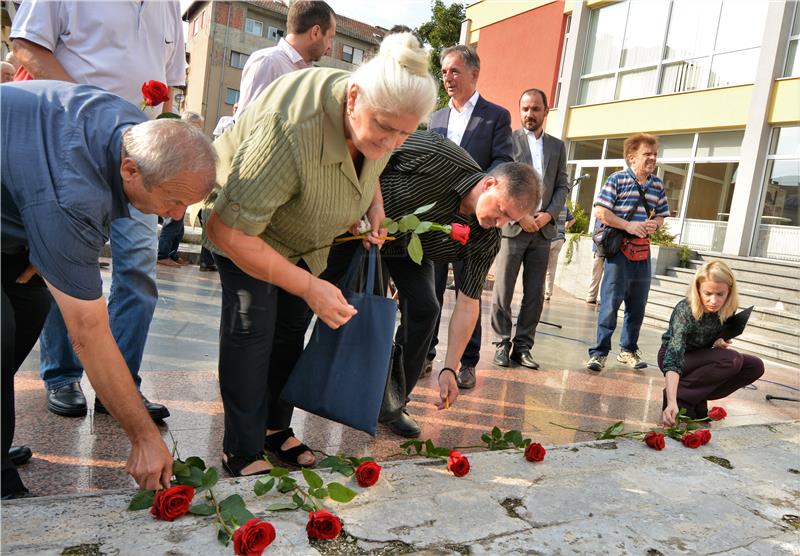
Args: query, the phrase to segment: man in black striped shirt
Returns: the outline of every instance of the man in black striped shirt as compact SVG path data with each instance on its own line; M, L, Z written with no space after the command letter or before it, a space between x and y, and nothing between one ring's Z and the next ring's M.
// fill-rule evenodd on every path
M531 167L517 163L503 163L488 173L484 173L464 149L434 132L416 131L393 155L380 178L385 214L395 220L433 202L432 209L420 215L420 220L443 224L460 223L470 226L469 239L465 246L438 231L420 234L424 254L421 264L414 263L407 254L408 234L399 236L397 240L386 244L382 251L383 259L398 290L402 317L395 341L403 347L407 394L412 392L424 363L439 313L439 306L434 287L434 262L464 262L464 269L455 307L448 328L448 347L444 366L439 375L440 400L436 405L441 409L454 402L458 395L455 370L476 324L483 285L501 242L500 227L529 213L539 202L540 180ZM355 241L332 248L325 277L336 282L350 261ZM418 436L421 428L404 412L396 419L386 423L395 433L408 437Z

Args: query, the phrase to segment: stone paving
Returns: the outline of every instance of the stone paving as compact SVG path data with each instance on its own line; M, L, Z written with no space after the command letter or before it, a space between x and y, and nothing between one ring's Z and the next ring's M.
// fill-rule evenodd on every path
M762 380L722 401L730 418L714 425L713 453L726 458L745 437L753 436L747 470L754 470L761 450L769 473L750 485L734 466L738 491L706 490L706 482L731 473L700 458L702 451L692 452L673 443L661 454L624 440L616 452L566 444L590 439L592 435L555 427L551 422L597 431L620 419L637 431L653 426L660 416L662 375L652 364L663 330L646 325L639 344L651 367L638 372L614 363L614 352L604 372L595 374L583 369L587 347L594 337L596 309L558 290L544 312L540 325L533 354L541 370L493 367L493 348L486 338L475 389L464 393L450 411L437 411L432 405L438 394L433 376L421 380L413 394L409 410L423 427L422 437L444 446L472 446L493 426L519 430L550 449L546 463L505 469L507 454L470 453L475 470L460 482L439 468L405 460L398 447L403 440L381 427L376 438L297 410L292 425L304 442L323 452L373 456L387 465L386 480L342 509L349 535L392 544L371 546L363 540L354 544L359 550L398 553L409 550L431 553L464 553L463 542L472 553L581 553L672 553L723 552L732 548L725 535L692 528L700 506L693 507L685 478L707 498L726 506L718 520L733 519L757 530L752 546L737 553L799 553L795 529L780 530L783 515L799 515L797 479L774 467L800 469L796 424L777 426L778 434L765 427L741 427L800 420L800 403L765 400L765 395L797 397L800 392L800 372L770 360ZM143 513L132 518L146 530L132 545L134 537L118 537L112 528L131 517L122 510L134 484L123 469L129 446L113 417L92 414L93 390L83 378L91 413L85 418L63 418L47 412L44 388L37 375L38 351L33 352L17 375L17 442L31 445L35 456L20 472L35 495L69 495L26 500L2 505L2 553L56 552L84 541L83 522L106 553L214 553L214 529L191 520L172 526L155 524ZM173 414L161 430L168 443L176 442L183 456L196 455L219 468L223 422L216 372L220 285L218 275L198 272L197 267L158 268L160 296L142 367L143 393L168 406ZM270 551L312 554L302 531L304 517L281 514L281 539ZM657 501L645 506L641 500L661 494L680 495L684 505L659 517ZM760 519L735 496L789 504L778 517L778 503ZM488 501L497 497L526 500L523 520L511 516ZM569 483L573 470L592 463L587 453L609 458L593 472L590 465L581 481ZM449 516L435 527L420 525L432 520L413 517L437 511ZM369 535L388 528L409 528L405 538ZM458 507L474 493L483 502L462 514ZM489 331L490 294L484 294L484 331ZM175 546L162 544L170 527L176 527ZM442 483L419 483L418 474L444 479ZM552 488L528 484L541 474ZM52 508L48 517L33 518L37 508ZM630 513L641 512L641 522L634 528ZM454 302L447 292L445 320ZM644 535L647 523L654 532L652 538ZM109 493L99 497L83 495L100 491ZM520 487L516 498L507 487ZM442 347L435 368L441 367ZM27 522L40 524L39 533ZM530 516L548 516L540 522Z
M544 461L531 464L517 451L470 453L471 472L459 479L433 460L417 459L385 464L380 481L368 490L351 485L359 494L348 504L328 504L344 523L343 535L335 541L307 541L304 512L264 512L264 508L282 495L270 493L259 499L252 493L253 479L226 480L218 487L218 496L241 493L252 511L274 524L278 537L265 553L279 555L348 554L619 554L666 555L670 554L785 555L800 553L800 422L715 429L711 443L693 451L668 438L666 450L656 452L639 441L619 439L550 447ZM218 542L211 518L185 516L171 523L157 521L146 511L125 511L132 490L95 494L44 497L5 503L2 508L4 554L232 554Z

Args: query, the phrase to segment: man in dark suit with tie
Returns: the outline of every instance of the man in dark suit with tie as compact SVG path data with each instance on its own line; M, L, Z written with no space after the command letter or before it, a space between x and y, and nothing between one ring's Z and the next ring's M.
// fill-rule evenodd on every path
M543 132L543 124L549 110L545 93L538 89L528 89L520 97L520 115L523 128L513 132L513 160L532 165L542 177L543 188L540 205L533 214L503 227L501 247L496 259L491 321L496 340L497 349L494 359L496 365L507 367L513 361L527 368L535 369L539 367L531 354L535 333L543 307L545 278L551 241L557 234L555 223L565 203L568 192L568 181L566 171L566 151L563 141ZM523 295L512 348L511 304L520 265L524 265L523 278Z
M474 47L460 44L443 49L440 57L444 87L450 99L449 105L433 113L429 122L429 130L446 137L466 150L484 171L490 171L499 164L513 161L511 151L511 120L509 112L505 108L485 100L476 90L480 69L480 60ZM480 315L468 345L462 357L457 381L460 388L468 389L475 387L475 369L479 361L481 341L481 320ZM437 263L435 267L436 294L441 307L447 280L448 263ZM438 339L438 322L423 374L430 373ZM463 262L453 263L456 290L460 291Z

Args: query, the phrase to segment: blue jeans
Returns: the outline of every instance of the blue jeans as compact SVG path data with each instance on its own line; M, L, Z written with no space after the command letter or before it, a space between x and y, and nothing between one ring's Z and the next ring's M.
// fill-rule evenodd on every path
M600 294L601 298L598 319L596 344L589 349L589 356L606 356L611 349L611 340L616 327L618 309L624 300L625 306L623 327L620 343L621 350L634 352L638 350L638 339L648 298L651 281L651 266L650 259L638 262L631 262L620 252L610 258L606 258Z
M157 257L159 260L168 258L177 259L179 246L184 234L184 223L183 218L177 220L167 217L164 221L158 241L158 250Z
M112 222L110 236L112 251L112 281L108 303L110 328L138 388L141 382L139 372L146 339L155 308L158 294L155 279L156 251L157 245L156 230L157 216L145 215L129 204L130 218L117 219ZM72 348L61 313L54 302L40 337L40 375L49 390L82 380L83 368Z

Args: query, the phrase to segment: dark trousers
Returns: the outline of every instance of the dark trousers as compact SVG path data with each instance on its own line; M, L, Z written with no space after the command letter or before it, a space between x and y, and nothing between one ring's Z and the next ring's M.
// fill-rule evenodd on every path
M36 274L25 284L18 284L14 281L28 265L27 253L12 255L3 254L1 270L2 278L2 368L0 372L2 376L2 445L0 451L2 458L2 495L23 492L25 488L14 465L7 455L13 440L15 426L14 375L36 342L51 307L51 296L43 280Z
M421 372L434 331L434 326L439 313L433 282L433 263L425 258L419 266L406 255L398 256L382 256L382 262L397 289L400 303L401 321L395 336L395 344L402 345L407 397L411 394ZM321 277L335 283L339 282L352 258L356 248L362 249L361 242L352 241L333 247L330 251L327 268Z
M620 340L621 350L633 352L638 351L638 340L648 298L651 281L651 266L650 259L633 263L619 251L616 255L606 258L600 293L601 299L598 317L596 344L589 349L589 356L606 356L611 349L611 340L617 324L617 316L619 308L624 301L625 304L623 328Z
M161 229L158 242L158 251L157 258L160 259L172 258L177 260L179 246L184 234L185 227L183 218L177 220L171 219L166 220Z
M482 335L481 318L482 309L479 303L479 310L478 319L473 333L461 358L461 365L465 367L477 367L480 357L481 339ZM450 263L434 263L434 281L436 297L439 307L443 307L443 301L448 275L448 267ZM441 317L441 308L434 327L434 332L427 355L428 360L435 360ZM460 289L463 263L459 261L452 263L453 269L455 286L457 293Z
M743 354L729 348L705 348L684 353L683 372L678 383L677 400L679 408L686 408L689 415L693 417L697 407L701 409L697 417L703 417L702 412L707 410L705 406L707 401L725 398L737 390L754 382L764 374L764 365L762 360L755 356ZM658 353L658 366L663 369L664 347Z
M253 278L237 267L230 259L215 254L214 258L219 271L222 287L222 305L220 325L219 376L225 423L223 448L226 453L244 457L257 457L263 452L266 429L282 430L290 426L293 407L280 399L280 395L293 368L303 349L305 332L313 315L305 301L269 283ZM305 262L299 261L298 266L307 270Z
M210 250L203 246L201 246L200 259L200 265L208 267L215 265L215 262L212 254ZM198 212L198 220L202 228L204 228L204 222L203 211Z
M516 331L513 337L513 352L522 353L529 351L533 348L536 331L544 304L544 289L551 242L540 233L523 232L514 237L504 237L496 259L492 309L492 327L498 343L511 344L512 320L511 304L520 267L523 269L523 295L516 323Z

